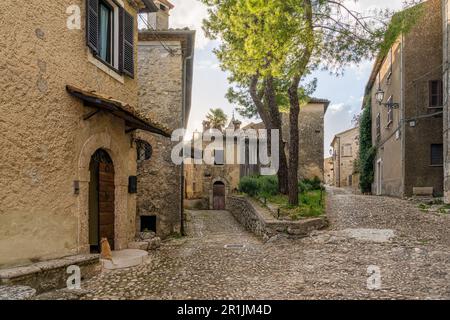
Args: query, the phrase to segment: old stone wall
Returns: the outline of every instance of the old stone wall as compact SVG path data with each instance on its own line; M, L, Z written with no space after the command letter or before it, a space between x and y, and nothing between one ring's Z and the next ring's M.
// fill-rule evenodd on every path
M324 165L323 161L324 157L324 125L325 105L322 103L311 103L301 106L299 118L299 167L298 172L300 180L305 179L312 179L316 176L322 180L324 179ZM282 118L283 122L283 138L286 142L286 152L288 156L289 140L289 114L284 113Z
M66 92L66 85L70 84L100 93L122 101L133 106L137 106L137 80L119 75L93 58L86 45L85 14L85 0L55 0L44 3L39 0L31 0L21 5L12 0L2 1L0 26L3 35L0 40L0 72L2 80L0 84L0 148L0 219L0 266L13 265L88 252L87 229L87 192L89 180L89 172L81 158L91 156L87 154L96 148L104 148L111 154L116 170L116 204L118 215L116 222L116 239L118 247L126 247L127 240L133 238L135 227L135 196L127 194L127 176L136 174L135 151L125 130L124 121L103 112L84 122L83 115L91 110ZM72 5L78 5L81 9L81 30L69 30L66 26L68 15L65 10ZM80 195L74 193L74 181L80 181ZM128 1L123 1L127 11L134 14L136 10L130 6Z
M138 162L138 184L137 207L138 218L135 228L140 232L140 216L157 216L157 235L163 238L180 231L183 189L181 183L181 167L172 163L171 152L176 143L170 141L171 139L148 133L138 132L137 137L149 143L152 147L152 157L148 160ZM183 66L182 53L180 41L165 42L173 50L173 54L169 54L158 41L140 41L138 48L139 82L139 110L172 131L183 127L182 114L182 88Z
M237 142L234 146L234 154L235 162L234 164L214 165L209 165L203 162L203 164L185 164L186 194L186 199L202 199L203 201L209 209L213 209L213 184L219 181L225 184L227 194L231 194L238 190L241 170L241 166L237 163L238 159L238 146ZM224 141L224 160L227 156L227 149ZM210 142L205 141L203 144L203 150L206 149Z
M244 196L235 195L227 197L227 208L238 221L248 230L265 240L267 240L279 234L284 234L293 237L303 237L308 235L311 231L321 229L327 226L326 218L314 218L297 221L282 221L275 219L268 209L263 207L254 200Z

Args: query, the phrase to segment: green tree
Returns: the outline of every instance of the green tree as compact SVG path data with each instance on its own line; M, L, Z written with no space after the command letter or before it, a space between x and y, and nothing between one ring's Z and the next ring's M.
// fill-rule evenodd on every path
M372 127L371 114L371 98L366 99L365 107L362 114L360 118L360 139L359 158L358 165L359 163L360 181L360 189L362 193L371 193L371 186L374 180L374 169L375 149L372 145L372 132L371 125Z
M280 169L279 175L280 191L289 190L289 204L294 205L298 204L298 172L299 136L298 127L300 104L308 99L305 78L318 68L322 68L338 74L348 65L371 57L381 47L390 41L405 28L404 15L397 15L385 38L387 23L392 16L392 12L386 11L373 12L370 16L357 12L347 7L345 0L202 0L209 8L209 17L204 23L204 29L210 38L222 40L220 46L215 51L223 69L231 74L230 79L237 87L228 93L228 97L242 103L246 114L258 113L268 129L281 129L281 111L285 106L289 111L289 137L290 141L288 178L286 180L286 156L283 150L283 140L280 134Z
M225 127L228 118L224 111L220 108L214 108L209 110L209 112L206 117L207 120L210 124L211 128L221 130Z

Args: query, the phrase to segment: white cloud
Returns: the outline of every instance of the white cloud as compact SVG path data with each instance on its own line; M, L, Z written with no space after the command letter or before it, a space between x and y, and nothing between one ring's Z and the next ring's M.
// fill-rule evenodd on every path
M201 49L205 48L209 41L206 37L202 29L202 25L203 19L207 18L207 9L205 5L198 0L171 0L171 3L176 7L171 11L170 24L171 28L183 28L188 27L193 30L197 30L196 39L196 48Z
M334 114L341 112L345 107L345 104L343 103L338 103L336 104L331 104L329 107L327 112L331 112L329 113Z

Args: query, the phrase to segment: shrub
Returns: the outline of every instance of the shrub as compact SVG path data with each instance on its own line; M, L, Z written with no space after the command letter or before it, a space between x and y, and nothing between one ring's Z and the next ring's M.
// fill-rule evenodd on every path
M360 142L359 161L358 161L360 168L359 167L360 177L360 189L362 193L367 193L371 191L371 186L374 180L374 162L376 155L376 148L372 146L371 123L371 99L368 99L367 103L362 114L360 122Z
M257 178L258 182L258 195L263 196L261 197L267 198L278 194L278 180L276 176L261 176Z
M248 176L249 177L244 177L240 179L239 186L239 191L247 194L253 197L257 195L259 191L259 185L258 180L256 177Z
M321 180L317 177L314 177L314 179L306 179L299 181L299 189L301 193L317 190L319 190L323 189Z

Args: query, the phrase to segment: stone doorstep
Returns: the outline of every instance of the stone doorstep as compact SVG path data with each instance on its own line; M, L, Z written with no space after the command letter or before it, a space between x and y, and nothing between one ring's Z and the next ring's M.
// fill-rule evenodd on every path
M123 269L141 265L145 262L148 256L148 252L143 250L135 249L124 249L126 250L116 251L112 251L112 260L101 259L102 267L107 270L112 270Z
M0 279L1 283L10 280L18 278L24 277L43 272L56 269L67 267L73 265L81 265L94 264L99 263L99 254L88 254L86 255L81 255L69 256L64 258L45 261L32 264L27 266L23 266L5 269L0 269Z

